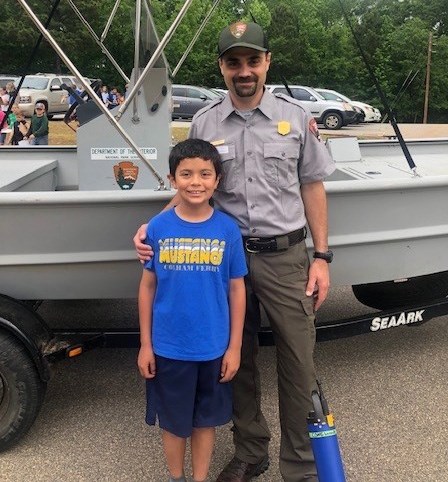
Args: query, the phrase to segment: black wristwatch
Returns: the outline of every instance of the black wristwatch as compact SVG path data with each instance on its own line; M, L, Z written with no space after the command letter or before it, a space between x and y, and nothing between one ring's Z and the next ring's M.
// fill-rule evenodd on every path
M330 250L329 250L325 252L321 252L315 251L313 254L313 258L323 259L324 260L328 263L331 263L333 259L333 252Z

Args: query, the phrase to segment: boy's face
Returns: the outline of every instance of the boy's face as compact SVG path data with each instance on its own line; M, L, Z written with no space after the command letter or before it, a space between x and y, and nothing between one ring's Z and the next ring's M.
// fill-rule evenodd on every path
M186 158L181 160L175 171L175 176L169 175L168 177L174 188L177 189L182 201L190 205L198 206L207 205L215 190L218 184L219 180L212 162L201 158L196 157L194 158Z

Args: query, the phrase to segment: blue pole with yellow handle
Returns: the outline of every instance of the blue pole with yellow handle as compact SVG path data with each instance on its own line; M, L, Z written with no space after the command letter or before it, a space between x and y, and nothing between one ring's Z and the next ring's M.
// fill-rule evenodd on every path
M313 411L309 412L308 423L308 429L315 460L319 482L346 482L344 471L333 415L330 413L327 401L324 397L320 383L317 381L319 391L313 391L312 395Z

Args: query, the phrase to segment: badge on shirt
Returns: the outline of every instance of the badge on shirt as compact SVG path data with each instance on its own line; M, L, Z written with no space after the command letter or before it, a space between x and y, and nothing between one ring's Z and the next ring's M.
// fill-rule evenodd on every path
M313 117L309 122L309 130L320 142L321 140L321 139L317 124L316 120Z
M289 134L291 130L291 126L289 122L285 121L279 121L278 124L278 133L284 136L285 135Z

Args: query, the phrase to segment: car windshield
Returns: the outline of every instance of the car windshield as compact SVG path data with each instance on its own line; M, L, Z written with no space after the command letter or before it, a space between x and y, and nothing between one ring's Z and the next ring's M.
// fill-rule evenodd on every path
M24 81L22 85L22 88L34 89L39 90L44 90L47 88L48 80L49 79L37 77L25 77Z
M307 87L309 88L308 89L312 95L316 97L316 99L322 100L326 100L322 95L312 88Z
M346 102L350 102L350 100L346 97L343 95L339 93L336 93L324 91L319 91L319 92L325 99L330 100L342 101Z
M211 90L207 88L202 88L203 92L207 94L209 98L220 98L221 96L212 90Z

